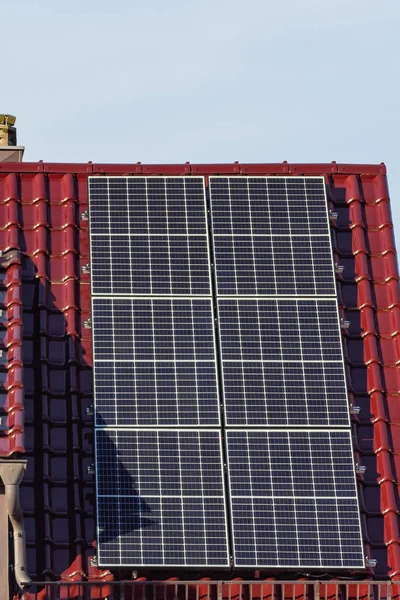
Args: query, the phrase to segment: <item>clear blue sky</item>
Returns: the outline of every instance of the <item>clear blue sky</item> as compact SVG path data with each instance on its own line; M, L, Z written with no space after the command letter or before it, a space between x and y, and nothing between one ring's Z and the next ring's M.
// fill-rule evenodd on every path
M121 162L230 162L236 160L247 162L332 162L386 162L398 241L400 237L400 178L399 155L400 123L400 0L289 0L283 1L261 0L170 0L95 0L15 0L2 6L2 76L0 112L16 114L20 144L26 146L25 160Z

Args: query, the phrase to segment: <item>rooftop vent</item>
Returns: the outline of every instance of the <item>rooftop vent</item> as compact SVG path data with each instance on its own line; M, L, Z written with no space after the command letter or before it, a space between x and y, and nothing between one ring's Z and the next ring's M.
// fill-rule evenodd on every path
M0 162L21 162L25 148L21 146L17 146L17 133L15 126L16 117L8 114L0 114Z

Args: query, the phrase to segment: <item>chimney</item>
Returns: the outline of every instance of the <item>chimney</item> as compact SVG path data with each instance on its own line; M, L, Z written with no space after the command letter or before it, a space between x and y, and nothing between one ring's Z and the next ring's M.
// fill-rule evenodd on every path
M21 162L24 151L24 146L17 146L17 138L15 125L16 117L6 114L0 114L0 162Z

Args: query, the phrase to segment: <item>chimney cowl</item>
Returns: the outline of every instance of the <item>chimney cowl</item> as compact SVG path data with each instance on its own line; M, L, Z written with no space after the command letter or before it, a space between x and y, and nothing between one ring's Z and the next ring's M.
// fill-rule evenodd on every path
M8 147L17 145L17 138L15 125L16 117L6 114L0 114L0 146L6 146Z
M15 125L16 117L8 114L0 114L0 162L21 162L24 150L24 147L17 146L17 131L14 125Z

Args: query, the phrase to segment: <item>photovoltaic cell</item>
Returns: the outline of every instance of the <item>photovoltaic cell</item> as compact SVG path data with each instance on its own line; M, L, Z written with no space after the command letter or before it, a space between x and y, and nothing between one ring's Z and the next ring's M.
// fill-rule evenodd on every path
M98 477L97 485L99 557L100 564L123 566L228 566L227 526L225 507L220 433L216 430L191 431L173 430L98 430L96 436Z
M90 177L89 181L92 294L171 295L210 295L210 275L204 187L204 178L190 178L118 177L114 178Z
M349 425L348 403L336 299L246 299L218 299L219 330L223 378L225 417L227 426L273 426L296 425L344 427Z
M234 562L236 566L247 567L326 568L364 568L359 512L354 473L353 453L350 431L267 431L249 431L227 430L227 442L232 520L234 540Z
M106 298L94 297L92 301L93 347L95 370L95 395L96 421L98 425L133 426L219 426L219 402L217 389L216 362L213 317L211 299L190 298L192 299Z

